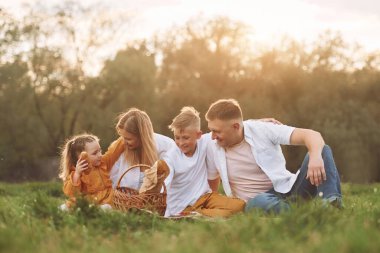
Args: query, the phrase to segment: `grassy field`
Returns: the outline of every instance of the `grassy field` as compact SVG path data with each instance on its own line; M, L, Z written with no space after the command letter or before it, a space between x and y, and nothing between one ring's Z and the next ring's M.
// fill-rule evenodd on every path
M338 210L332 207L323 207L320 202L315 201L293 208L292 212L283 214L277 217L258 213L241 214L227 220L185 220L177 221L162 219L156 216L139 214L101 211L97 208L83 204L80 208L70 213L63 213L56 208L64 200L60 183L44 183L10 184L0 183L0 252L124 252L182 252L293 252L380 252L380 184L366 185L343 184L345 210Z

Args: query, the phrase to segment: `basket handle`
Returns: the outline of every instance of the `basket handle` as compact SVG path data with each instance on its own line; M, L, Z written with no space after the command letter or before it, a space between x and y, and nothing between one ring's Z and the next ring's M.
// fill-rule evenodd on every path
M117 188L121 187L120 186L121 181L122 179L125 175L127 173L131 170L137 167L141 167L145 168L142 170L145 171L146 169L151 167L151 166L144 164L137 164L129 167L128 168L120 177L117 184ZM167 191L165 183L163 183L164 191L165 194Z

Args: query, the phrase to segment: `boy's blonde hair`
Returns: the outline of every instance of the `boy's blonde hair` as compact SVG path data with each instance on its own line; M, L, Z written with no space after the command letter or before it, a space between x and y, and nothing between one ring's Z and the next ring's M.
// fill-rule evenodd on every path
M216 120L216 119L225 121L228 120L243 120L243 116L239 103L234 99L221 99L211 104L205 116L206 120L209 121Z
M99 138L97 136L90 134L84 133L86 134L82 134L74 136L67 140L66 141L64 145L61 153L60 170L59 176L62 180L66 180L68 177L72 168L75 167L79 157L80 153L85 150L85 145L88 143L95 141L99 142Z
M158 154L154 138L154 133L152 124L150 119L146 112L143 111L136 108L131 108L126 112L120 115L118 122L116 125L116 130L119 134L119 130L123 130L136 136L140 141L141 147L136 150L129 150L127 148L125 152L127 161L130 166L135 165L141 163L146 164L152 166L158 159Z
M173 120L171 125L169 125L169 129L173 131L176 129L181 131L185 129L186 128L191 127L197 130L200 130L200 121L199 112L193 107L183 107L180 112Z

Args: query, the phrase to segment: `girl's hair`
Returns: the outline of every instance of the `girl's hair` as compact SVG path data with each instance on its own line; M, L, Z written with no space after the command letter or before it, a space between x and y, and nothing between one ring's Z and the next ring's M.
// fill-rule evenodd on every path
M76 165L79 155L82 151L84 151L86 143L89 143L95 141L99 141L98 137L95 136L90 134L80 134L82 135L77 135L72 137L66 141L61 152L60 171L59 177L63 180L67 179L70 173L71 168Z
M116 125L116 130L120 135L120 130L123 130L127 132L136 136L140 141L141 147L135 150L126 150L125 152L127 161L130 166L141 163L146 164L151 166L158 160L157 149L155 144L153 128L151 121L149 117L145 112L140 110L136 108L131 108L126 112L118 116L118 122Z

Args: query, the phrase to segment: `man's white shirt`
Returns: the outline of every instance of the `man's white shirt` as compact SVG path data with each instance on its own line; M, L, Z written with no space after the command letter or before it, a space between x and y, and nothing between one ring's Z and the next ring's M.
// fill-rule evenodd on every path
M291 135L295 128L293 127L254 120L248 120L243 122L244 128L244 137L245 139L251 147L252 153L259 167L262 169L272 182L275 191L282 193L286 193L290 191L298 175L294 174L286 170L286 163L280 145L289 145ZM227 196L232 196L232 193L228 178L226 157L224 148L219 146L216 141L210 141L207 150L207 157L208 179L210 180L218 178L220 176L224 190Z

